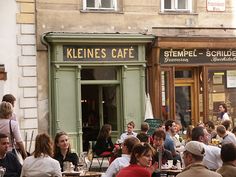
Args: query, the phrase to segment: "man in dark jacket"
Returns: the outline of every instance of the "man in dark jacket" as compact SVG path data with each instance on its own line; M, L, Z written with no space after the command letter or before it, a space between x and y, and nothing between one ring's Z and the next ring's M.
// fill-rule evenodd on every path
M22 166L21 165L14 154L12 152L8 151L9 145L9 140L7 136L7 135L0 133L0 166L6 169L6 173L5 173L4 177L20 177L21 171Z

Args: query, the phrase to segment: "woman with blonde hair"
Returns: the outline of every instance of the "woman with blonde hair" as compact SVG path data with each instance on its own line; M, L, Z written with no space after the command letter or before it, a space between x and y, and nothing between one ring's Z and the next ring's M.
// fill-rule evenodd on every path
M69 138L66 132L58 132L55 137L54 142L54 154L53 158L59 161L62 171L66 170L64 169L63 168L63 163L67 161L72 163L75 167L78 165L78 157L76 153L71 152L71 148L69 140Z
M12 117L13 109L11 103L3 101L0 105L0 132L6 134L8 137L10 141L9 151L11 151L14 145L21 153L24 160L25 159L27 155L25 150L19 127L18 122L10 119Z
M35 149L35 150L32 156L26 158L25 160L22 168L21 177L39 177L52 176L61 177L62 175L60 165L58 161L52 158L53 152L53 143L50 137L45 133L43 133L36 136Z

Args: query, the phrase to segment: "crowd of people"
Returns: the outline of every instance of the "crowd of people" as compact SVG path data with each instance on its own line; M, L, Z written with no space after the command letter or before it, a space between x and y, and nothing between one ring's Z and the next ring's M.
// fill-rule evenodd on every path
M183 138L179 138L178 124L173 120L168 120L157 128L152 135L148 134L149 126L147 122L142 122L139 132L134 132L135 128L135 123L131 121L127 123L127 131L121 134L117 141L113 144L111 136L112 128L110 124L104 124L100 129L93 152L100 156L110 156L109 166L102 177L158 177L162 174L161 167L172 161L173 167L177 167L178 162L183 167L177 177L188 177L194 174L206 177L236 177L236 138L234 131L236 128L231 131L231 122L225 113L224 104L219 106L222 111L220 119L222 124L215 126L213 121L209 121L204 124L201 123L194 127L193 125L188 126ZM54 176L61 177L64 170L65 172L65 162L69 162L76 168L79 163L79 159L77 153L72 152L68 136L66 132L59 132L55 135L54 142L48 134L42 133L37 135L35 141L35 148L33 154L27 154L20 132L16 114L14 114L13 109L15 98L12 94L8 94L4 96L0 105L0 167L6 168L5 177L13 177ZM24 160L22 165L16 155L11 151L15 148L20 151Z

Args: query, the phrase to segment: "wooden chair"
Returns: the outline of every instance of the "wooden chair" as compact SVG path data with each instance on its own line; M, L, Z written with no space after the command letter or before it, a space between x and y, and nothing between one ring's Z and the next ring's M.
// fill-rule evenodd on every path
M94 151L94 147L96 143L96 141L89 141L90 147L91 148L92 148L93 153L91 161L89 168L89 172L91 168L93 163L94 159L98 159L97 160L99 167L99 171L101 171L104 160L107 159L109 162L110 157L112 156L112 152L107 152L109 151L104 152L98 156Z

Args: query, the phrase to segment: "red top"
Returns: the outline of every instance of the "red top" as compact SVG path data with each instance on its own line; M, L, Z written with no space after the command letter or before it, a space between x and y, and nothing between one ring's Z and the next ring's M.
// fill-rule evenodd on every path
M132 164L120 170L116 177L151 177L151 175L149 171L147 170L146 169L146 168L136 164Z

